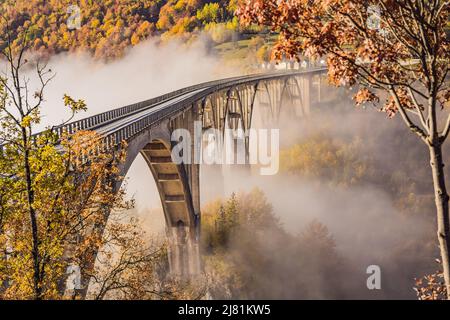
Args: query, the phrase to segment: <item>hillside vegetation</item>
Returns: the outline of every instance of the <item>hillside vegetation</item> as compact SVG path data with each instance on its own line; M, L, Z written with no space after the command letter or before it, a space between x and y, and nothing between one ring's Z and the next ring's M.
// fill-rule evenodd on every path
M5 0L0 2L0 10L2 17L0 24L1 32L5 33L9 30L13 47L18 47L23 40L18 36L27 30L27 40L31 40L32 49L45 56L66 51L85 50L90 52L97 58L113 58L121 56L127 47L136 45L150 36L161 35L163 39L174 36L188 37L203 31L215 42L220 43L231 39L238 28L238 22L234 15L236 7L236 0L222 0L218 1L198 0L108 0L102 1L80 0L75 8L72 0ZM2 49L7 44L3 42Z

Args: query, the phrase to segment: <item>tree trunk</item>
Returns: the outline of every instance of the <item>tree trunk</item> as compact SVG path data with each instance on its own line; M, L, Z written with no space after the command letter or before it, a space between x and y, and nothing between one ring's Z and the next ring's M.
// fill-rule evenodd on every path
M449 205L448 203L449 197L446 189L444 169L444 163L442 157L442 148L440 143L436 143L429 146L430 159L430 163L432 171L434 189L435 199L435 203L437 211L437 232L440 248L441 260L444 278L447 291L447 299L450 299L450 261L449 257L450 241Z
M32 245L33 271L34 298L40 301L42 293L39 260L38 235L38 231L36 213L33 206L34 204L34 189L33 191L29 154L29 150L27 145L28 139L25 129L22 129L22 137L24 145L24 161L26 184L28 207L29 214L30 218L32 237Z

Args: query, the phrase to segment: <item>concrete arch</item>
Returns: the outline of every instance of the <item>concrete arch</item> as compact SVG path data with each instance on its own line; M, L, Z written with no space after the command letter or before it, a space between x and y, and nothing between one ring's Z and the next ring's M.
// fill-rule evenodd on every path
M167 120L158 126L152 128L130 140L127 147L127 158L121 169L121 175L125 176L138 154L142 155L148 166L156 183L164 214L169 245L168 249L170 270L173 275L183 275L196 274L200 271L198 248L198 234L199 218L194 211L193 198L189 182L190 180L184 164L178 164L174 163L171 156L172 146ZM121 182L117 182L116 189L119 190Z
M186 174L183 165L178 165L173 162L171 156L171 149L170 144L166 141L158 139L154 139L145 146L140 152L144 158L155 180L161 200L165 216L167 227L170 228L179 226L181 222L184 226L195 226L195 216L193 212L192 199L187 181Z
M167 227L173 227L180 219L187 226L193 225L194 219L189 188L187 184L186 174L183 166L173 163L171 156L171 147L170 132L167 127L167 123L162 123L157 127L153 128L130 140L127 147L127 157L121 169L121 175L125 176L139 153L143 156L155 180L160 196L166 219ZM120 189L121 181L117 182L116 189ZM174 211L182 212L182 214L173 214ZM172 209L175 206L178 210Z

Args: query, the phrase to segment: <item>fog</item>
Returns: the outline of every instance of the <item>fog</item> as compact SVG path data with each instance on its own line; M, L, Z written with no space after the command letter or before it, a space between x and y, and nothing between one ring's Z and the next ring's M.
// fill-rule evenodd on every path
M344 186L330 185L328 180L298 177L281 172L273 176L259 176L257 170L253 170L250 177L244 168L234 170L227 170L223 177L223 183L216 181L217 186L211 187L211 182L204 178L203 185L208 185L208 189L222 190L227 197L233 192L248 191L256 187L263 190L286 230L293 234L299 234L311 221L316 220L326 225L336 242L338 252L350 262L354 272L349 279L342 279L344 284L354 282L359 291L349 292L340 298L415 298L414 279L435 271L437 267L434 259L439 257L435 228L434 208L417 214L403 214L396 206L394 202L397 196L376 183L366 182L353 186ZM313 110L307 119L296 119L286 120L279 124L281 144L284 149L318 134L350 142L356 137L362 139L361 157L370 156L382 173L384 179L395 179L394 172L400 168L406 169L410 178L420 183L424 194L432 195L431 178L428 167L427 150L417 137L410 133L399 118L387 119L386 115L371 108L366 109L356 108L350 99L344 99L338 106L332 105ZM365 282L368 276L366 270L369 265L381 266L382 290L367 290ZM319 296L327 297L327 285L316 289L320 291ZM254 125L259 126L256 118Z
M230 69L224 69L219 60L207 53L206 45L201 41L188 45L176 41L160 44L155 40L148 40L128 50L123 58L112 62L104 62L94 59L87 53L63 53L51 58L47 65L56 73L55 79L50 82L45 93L46 102L43 111L43 126L60 122L69 116L62 103L62 97L65 92L76 99L84 99L88 107L88 112L79 114L76 118L81 118L108 110L144 100L190 85L219 78L236 75L239 71Z

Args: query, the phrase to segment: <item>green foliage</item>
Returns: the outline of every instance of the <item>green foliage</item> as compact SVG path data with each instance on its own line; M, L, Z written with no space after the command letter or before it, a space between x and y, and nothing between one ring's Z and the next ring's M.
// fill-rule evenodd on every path
M74 113L81 111L87 111L87 106L83 99L76 100L65 94L64 94L63 98L65 106L70 108L70 110Z
M267 227L275 228L280 227L278 220L272 213L272 207L268 202L263 192L258 189L253 189L250 193L232 194L228 200L224 202L220 200L210 203L205 209L202 214L202 226L203 230L202 239L204 247L219 251L223 248L228 246L232 240L235 233L243 229L252 229L263 230Z
M220 8L218 3L208 3L204 5L202 9L198 10L197 9L196 18L203 24L214 22L214 23L218 22L219 18Z

